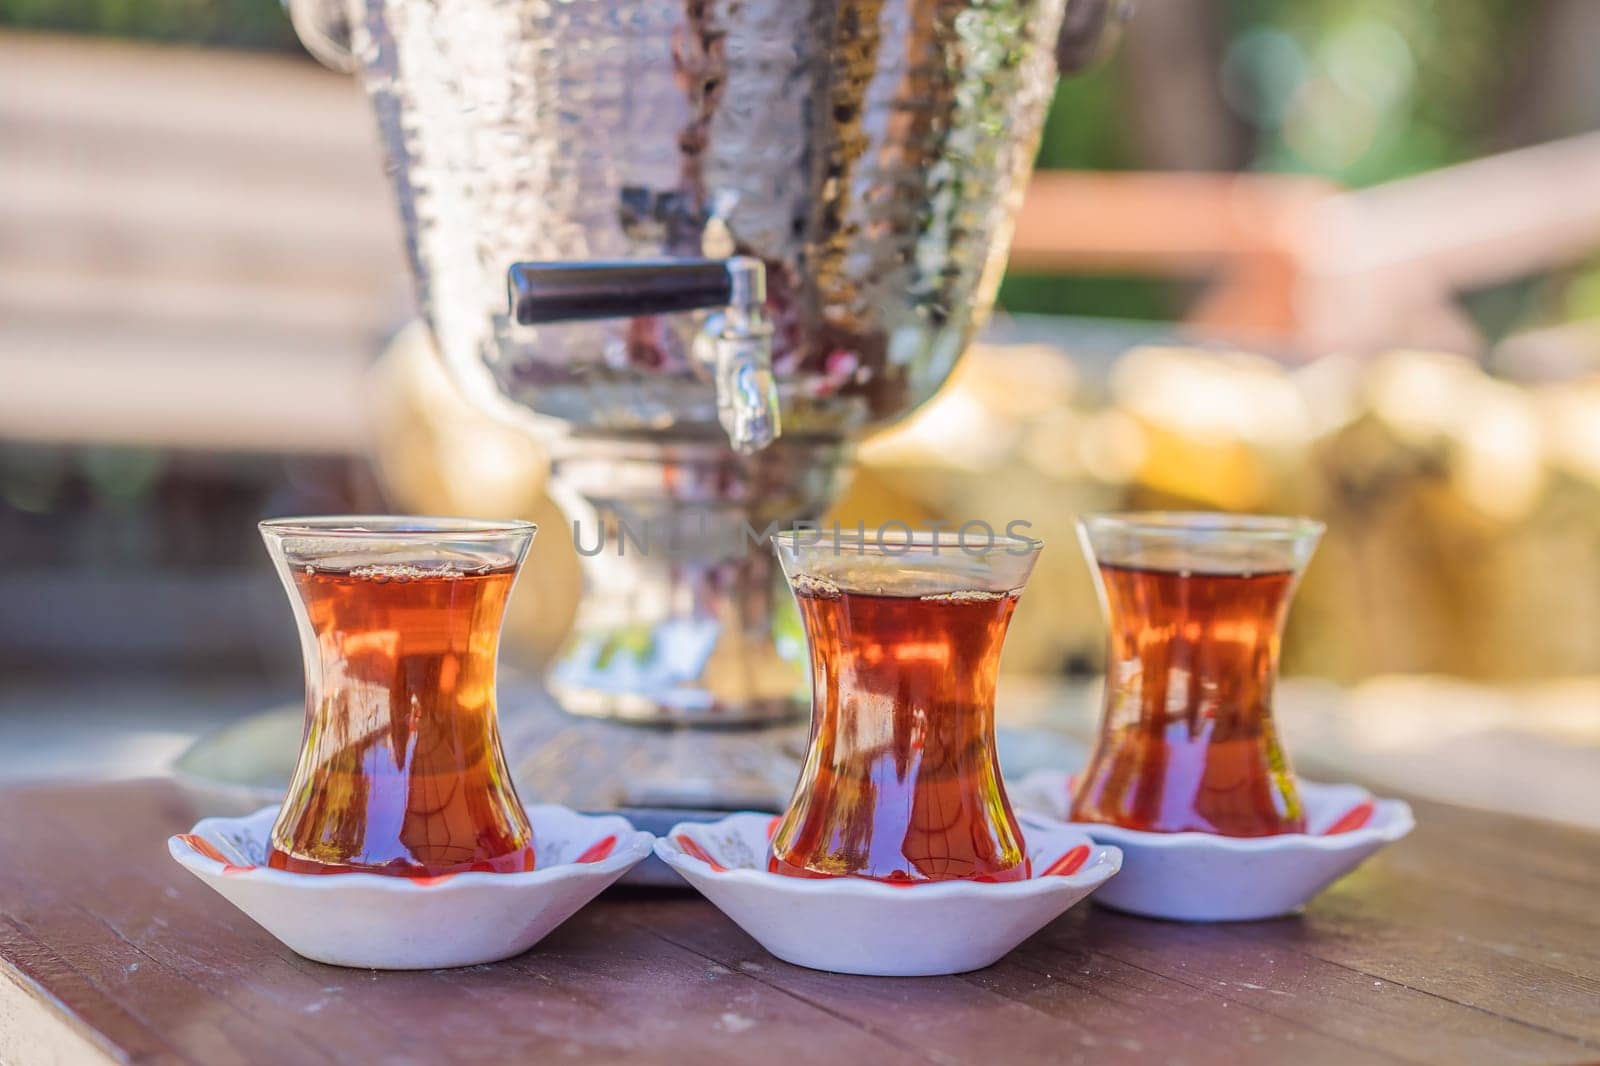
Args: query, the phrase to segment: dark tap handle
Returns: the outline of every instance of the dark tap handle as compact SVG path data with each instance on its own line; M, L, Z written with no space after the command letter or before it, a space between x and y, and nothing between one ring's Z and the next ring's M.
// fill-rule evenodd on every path
M699 259L515 263L509 270L510 299L516 323L524 325L653 315L728 306L734 293L729 260Z
M765 268L760 259L738 255L725 260L686 259L600 262L515 263L508 271L511 309L516 322L523 326L593 319L631 317L721 307L707 359L716 391L718 416L735 451L748 455L770 445L782 433L779 393L772 369L772 328L765 316Z

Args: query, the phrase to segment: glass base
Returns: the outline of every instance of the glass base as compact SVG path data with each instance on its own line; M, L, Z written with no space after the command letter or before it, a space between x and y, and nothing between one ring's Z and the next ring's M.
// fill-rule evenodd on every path
M267 855L267 867L296 874L325 875L348 873L361 873L410 878L437 878L472 872L516 873L533 871L537 868L535 848L530 844L513 852L484 861L450 864L419 864L398 859L385 863L326 863L300 857L275 847L270 848Z
M818 880L849 878L874 881L898 887L906 887L948 883L954 881L970 881L976 883L1007 883L1028 880L1031 876L1030 864L1026 858L1012 867L989 874L970 877L912 877L897 873L888 876L876 877L863 874L822 872L805 866L788 862L769 852L767 863L768 872L784 876Z

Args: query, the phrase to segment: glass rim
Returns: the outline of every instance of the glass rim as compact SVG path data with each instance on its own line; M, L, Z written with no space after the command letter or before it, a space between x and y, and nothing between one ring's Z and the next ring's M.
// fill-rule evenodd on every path
M1319 520L1304 516L1240 514L1216 511L1132 511L1128 512L1103 512L1081 515L1077 521L1085 530L1117 532L1138 536L1228 535L1250 540L1277 542L1293 541L1320 535L1326 531L1326 524Z
M410 515L327 515L323 516L294 516L262 520L257 524L262 534L280 537L297 536L359 540L412 541L448 539L453 540L489 540L511 536L537 534L536 523L517 519L502 520Z
M880 528L876 533L856 530L790 530L775 531L771 538L774 544L796 552L836 549L854 555L879 554L887 556L902 556L911 551L952 549L972 555L993 551L1019 555L1041 551L1044 543L1041 539L990 530L987 536L964 538L958 530L910 530L887 539Z

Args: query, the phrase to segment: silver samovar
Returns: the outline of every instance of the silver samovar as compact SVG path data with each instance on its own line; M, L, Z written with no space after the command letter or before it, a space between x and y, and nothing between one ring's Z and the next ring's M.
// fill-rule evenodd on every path
M672 726L791 724L807 709L800 628L761 532L819 516L836 492L856 438L913 410L941 386L991 306L1058 65L1085 61L1121 12L1117 0L289 0L299 36L326 63L359 73L373 101L403 219L420 301L440 355L471 399L537 430L551 445L554 479L574 513L579 549L594 553L575 632L548 682L566 711L612 720L593 724L601 746L628 744L622 722ZM706 730L636 730L635 752L699 741ZM557 789L536 781L540 796L611 806L640 797ZM693 757L736 759L741 740L724 733ZM750 801L712 780L694 802Z

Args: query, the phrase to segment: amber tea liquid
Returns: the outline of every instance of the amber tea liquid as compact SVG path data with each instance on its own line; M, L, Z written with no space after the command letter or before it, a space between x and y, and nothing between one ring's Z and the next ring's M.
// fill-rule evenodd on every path
M1243 837L1305 831L1305 820L1290 767L1276 734L1271 708L1280 630L1297 577L1292 571L1207 573L1100 564L1110 629L1105 717L1097 748L1075 794L1072 818L1158 832L1198 831Z
M268 865L299 873L366 872L407 876L434 876L467 871L515 872L535 868L532 832L513 790L497 739L494 694L498 633L516 569L461 572L418 566L363 566L342 572L296 567L293 578L317 641L321 663L320 696L311 708L302 759L273 832Z
M1018 598L1011 593L959 592L919 598L797 588L796 596L811 646L814 702L810 751L797 792L774 837L769 868L776 873L812 877L852 875L899 883L966 879L1009 882L1027 877L1022 835L1001 786L993 739L994 692L1002 642Z

